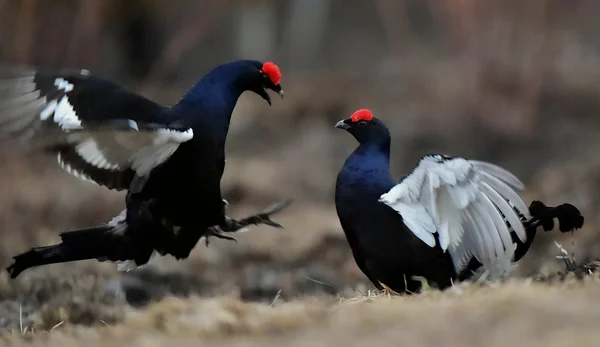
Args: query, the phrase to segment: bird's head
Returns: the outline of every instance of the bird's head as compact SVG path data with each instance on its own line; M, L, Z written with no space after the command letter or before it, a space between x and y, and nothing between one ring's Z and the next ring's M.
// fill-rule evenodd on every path
M370 110L366 109L360 109L353 113L350 118L345 119L338 122L335 127L338 128L343 129L352 134L359 143L363 144L371 142L377 142L389 140L390 136L388 128L379 119L375 118Z
M281 74L279 67L272 62L267 62L263 63L259 61L250 61L250 65L243 75L244 80L247 89L254 92L260 96L271 105L271 99L267 90L271 90L277 93L283 100L284 92L280 86Z

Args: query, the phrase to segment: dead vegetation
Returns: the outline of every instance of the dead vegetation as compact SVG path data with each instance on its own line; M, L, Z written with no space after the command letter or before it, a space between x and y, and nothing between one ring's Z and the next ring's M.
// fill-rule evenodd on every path
M260 303L245 303L233 298L167 298L142 310L129 309L123 322L119 324L107 324L100 322L92 328L64 323L48 331L30 329L3 334L2 340L10 345L53 346L105 346L127 344L137 346L162 345L173 343L183 346L201 345L206 346L228 345L245 346L302 346L306 345L329 346L360 345L387 346L399 343L423 346L505 346L507 342L515 346L562 346L567 345L592 346L600 336L597 327L600 309L596 303L600 284L597 277L592 276L583 281L569 280L551 285L534 281L510 281L501 285L477 285L463 284L443 292L427 291L417 296L403 297L380 295L337 301L330 297L307 297L289 302L272 305Z
M129 345L136 346L343 346L596 346L600 338L598 305L600 240L596 210L600 202L599 117L600 54L597 48L597 1L550 1L537 2L497 1L484 4L473 0L457 2L405 1L405 7L380 0L371 20L354 20L367 6L343 4L346 15L337 17L327 41L311 69L288 70L284 58L286 99L268 109L248 95L241 98L233 118L223 190L237 217L263 208L273 201L293 197L296 203L278 218L287 229L281 232L262 227L238 236L238 244L216 240L207 248L200 242L188 261L166 259L142 271L117 273L114 266L91 261L29 270L13 282L0 271L0 340L2 344L64 347ZM358 107L370 107L393 130L393 170L396 178L411 168L423 154L435 151L493 161L514 171L527 184L526 200L539 199L550 205L570 202L582 210L587 223L575 233L541 232L511 278L501 282L459 283L443 293L431 287L418 295L401 297L375 292L353 262L331 203L336 172L356 143L332 129L335 122ZM31 157L5 147L0 155L0 264L3 269L14 255L32 246L56 242L58 232L105 222L121 211L124 197L66 175L56 167L54 158ZM79 65L127 80L136 77L123 75L139 62L122 60L114 49L114 33L108 34L98 22L115 16L93 9L100 1L80 1L81 10L33 0L23 2L23 12L8 12L22 5L0 1L2 23L0 56L18 62ZM191 14L182 19L172 15L164 23L187 22L161 39L191 49L172 56L166 48L149 81L136 82L158 99L170 104L188 84L187 80L162 88L159 75L181 75L193 79L214 63L230 59L229 47L215 49L214 40L225 42L224 38L181 44L188 29L205 23ZM203 32L193 30L190 41L213 30L228 37L230 21L211 21ZM385 44L393 54L377 44L378 14L385 17ZM92 24L81 32L70 20L55 20L66 13ZM57 37L67 32L95 39L65 39L56 45ZM172 60L164 68L177 66L178 71L162 71L159 64L166 57ZM53 14L38 22L47 5ZM58 54L70 41L67 59ZM218 18L221 8L203 13ZM47 28L63 26L46 38ZM365 36L348 34L348 27ZM8 29L19 26L19 36ZM92 43L94 50L79 49ZM169 13L182 12L174 6ZM417 17L434 25L419 23Z

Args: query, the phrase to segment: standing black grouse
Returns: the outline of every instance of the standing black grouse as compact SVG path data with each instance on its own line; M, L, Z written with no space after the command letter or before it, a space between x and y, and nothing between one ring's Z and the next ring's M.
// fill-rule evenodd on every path
M554 218L558 219L561 231L566 232L583 226L583 218L575 207L569 204L551 208L536 200L528 208L516 191L523 189L523 185L513 174L498 166L484 162L440 155L425 155L413 172L396 183L390 173L390 133L386 126L368 110L362 108L349 118L338 122L336 128L346 129L360 144L347 159L337 178L335 200L338 216L357 265L376 287L400 293L415 293L421 288L421 282L416 276L424 278L431 284L441 289L451 286L453 281L466 279L481 266L493 276L504 274L511 266L511 261L518 261L528 250L539 226L548 231L554 228Z
M36 248L14 257L15 262L7 269L13 279L29 267L89 259L118 262L120 270L127 270L147 264L152 256L169 254L178 259L186 259L202 236L234 239L222 233L237 231L251 224L265 224L277 227L282 226L270 219L270 215L284 208L288 203L277 204L261 213L242 220L233 220L226 215L227 202L222 198L220 184L225 165L224 149L232 112L240 95L246 91L253 91L271 104L269 89L283 97L280 69L274 63L251 60L240 60L217 66L204 76L173 106L169 107L158 104L113 82L93 76L86 70L45 71L40 69L17 67L0 67L0 138L21 143L56 154L61 167L75 176L115 190L127 190L125 211L105 225L61 233L61 244Z

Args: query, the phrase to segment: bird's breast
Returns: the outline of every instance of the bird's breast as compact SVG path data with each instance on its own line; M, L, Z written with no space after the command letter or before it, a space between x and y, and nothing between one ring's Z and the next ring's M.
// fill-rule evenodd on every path
M213 225L221 222L222 215L222 199L220 193L220 182L223 171L223 166L220 162L218 153L208 153L203 148L198 149L187 144L181 146L166 163L153 171L143 193L145 199L150 198L156 200L162 215L176 225Z

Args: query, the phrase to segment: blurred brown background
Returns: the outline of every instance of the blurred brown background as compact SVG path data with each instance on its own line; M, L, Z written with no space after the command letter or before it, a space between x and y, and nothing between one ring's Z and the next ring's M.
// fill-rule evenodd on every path
M283 73L284 100L275 99L272 108L254 94L244 94L237 105L228 139L227 164L223 187L234 217L254 212L277 200L293 197L296 202L277 218L287 227L283 233L263 226L238 236L238 244L214 239L208 248L199 243L189 260L178 262L168 257L142 271L118 274L114 265L90 261L29 270L14 282L1 272L0 305L15 313L14 299L18 299L30 313L56 302L72 307L78 289L88 302L106 302L102 293L125 287L129 302L137 303L166 294L231 295L253 300L272 300L277 294L284 299L315 293L350 293L370 287L353 262L334 211L333 198L335 175L357 143L347 134L332 127L358 108L369 108L390 127L393 135L393 174L399 177L411 170L425 153L436 152L496 162L517 174L527 185L526 200L539 199L552 206L568 201L582 210L587 221L584 229L572 234L548 233L537 237L534 248L520 263L518 271L526 276L547 268L560 269L556 239L579 260L600 253L596 214L600 184L600 40L599 1L590 0L506 0L500 1L454 0L255 0L102 1L98 0L0 0L0 59L3 63L86 68L96 74L119 82L155 100L173 105L186 89L215 65L242 57L277 62ZM0 168L0 264L5 268L13 256L32 246L56 242L61 231L103 223L119 213L124 205L124 195L81 181L60 170L53 157L25 157L13 148L2 148Z

